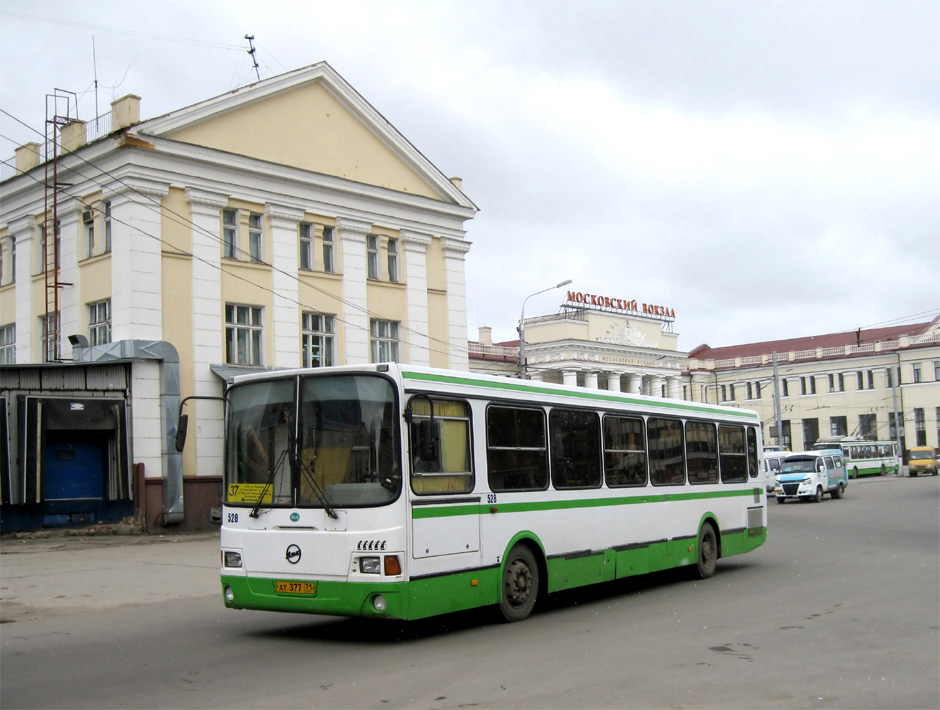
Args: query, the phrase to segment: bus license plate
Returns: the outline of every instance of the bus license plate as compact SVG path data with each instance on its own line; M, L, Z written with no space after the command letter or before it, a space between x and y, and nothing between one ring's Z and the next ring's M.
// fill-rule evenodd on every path
M282 594L315 595L316 587L315 583L311 582L297 582L276 580L276 593Z

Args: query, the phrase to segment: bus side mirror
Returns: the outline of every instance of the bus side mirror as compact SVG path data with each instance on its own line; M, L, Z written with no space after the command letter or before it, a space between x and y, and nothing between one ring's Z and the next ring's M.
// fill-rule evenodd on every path
M182 452L184 449L186 439L188 424L188 414L182 414L179 418L175 442L175 447L178 452Z
M440 446L438 430L433 421L429 420L422 420L417 422L416 429L417 439L416 446L418 454L420 460L426 462L433 462L437 460L437 456Z

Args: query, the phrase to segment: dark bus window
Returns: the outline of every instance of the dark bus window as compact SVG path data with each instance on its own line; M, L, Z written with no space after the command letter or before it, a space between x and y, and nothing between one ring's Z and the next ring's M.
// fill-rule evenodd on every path
M643 420L639 418L624 417L608 415L604 420L604 434L605 442L604 459L606 483L610 487L645 486L647 482L647 464L646 439Z
M757 430L753 427L747 427L747 434L748 464L748 472L751 478L756 478L760 472L760 467L758 454L757 437Z
M491 491L542 490L548 487L548 472L546 450L545 421L543 410L492 406L487 411L487 449L488 479Z
M721 477L723 483L738 483L747 481L748 459L745 444L745 428L741 426L719 425L719 442Z
M717 483L719 479L718 464L718 447L716 426L712 423L689 421L686 425L686 449L688 468L688 480L692 484Z
M650 417L647 422L649 446L650 478L652 484L657 486L676 485L683 485L685 481L685 466L682 423L678 420Z
M551 447L551 475L553 486L558 489L573 488L595 488L601 485L600 452L600 433L597 413L576 410L552 409L549 416L549 427Z

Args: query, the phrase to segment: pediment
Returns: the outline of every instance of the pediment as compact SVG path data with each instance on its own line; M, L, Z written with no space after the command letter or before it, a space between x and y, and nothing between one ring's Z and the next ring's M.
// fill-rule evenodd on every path
M325 61L311 66L256 83L137 125L135 132L256 159L374 186L452 203L476 209L475 205L337 73Z

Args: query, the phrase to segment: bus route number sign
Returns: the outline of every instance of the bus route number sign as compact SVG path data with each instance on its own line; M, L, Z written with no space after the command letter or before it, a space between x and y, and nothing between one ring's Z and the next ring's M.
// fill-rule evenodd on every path
M259 498L263 497L260 503L267 504L271 504L273 497L273 487L269 485L257 483L233 483L228 485L227 494L227 502L232 503L247 503L254 504L259 502Z

